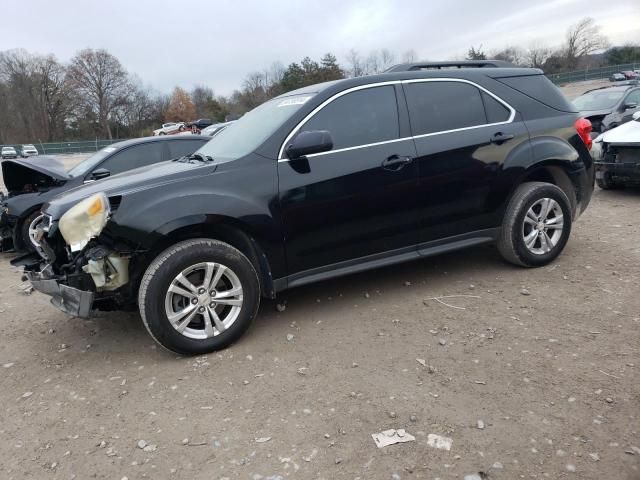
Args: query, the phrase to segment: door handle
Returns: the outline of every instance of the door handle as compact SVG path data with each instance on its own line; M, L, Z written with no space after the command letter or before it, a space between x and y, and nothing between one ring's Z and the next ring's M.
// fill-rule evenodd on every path
M413 161L413 157L395 155L391 155L385 159L382 163L382 168L389 170L396 171L400 170L406 165Z
M506 141L514 138L514 134L504 134L501 132L496 132L492 137L490 141L491 143L500 144Z

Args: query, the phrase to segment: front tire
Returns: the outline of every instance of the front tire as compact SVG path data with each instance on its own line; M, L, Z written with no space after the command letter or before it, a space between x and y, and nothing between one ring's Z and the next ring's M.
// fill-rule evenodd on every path
M24 220L20 226L20 240L22 244L22 250L28 252L35 252L35 248L31 241L30 235L29 233L30 227L33 222L40 214L39 210L32 213Z
M224 348L236 341L249 327L257 313L260 300L260 288L257 273L250 261L240 251L225 243L209 239L195 239L177 243L163 252L150 264L141 281L139 293L139 307L144 325L154 340L167 349L178 354L192 355L208 353Z
M504 259L511 263L521 266L534 267L544 266L554 260L563 250L570 235L572 224L572 211L570 202L565 193L555 185L541 182L527 182L518 187L510 200L505 213L501 230L497 243L498 249Z

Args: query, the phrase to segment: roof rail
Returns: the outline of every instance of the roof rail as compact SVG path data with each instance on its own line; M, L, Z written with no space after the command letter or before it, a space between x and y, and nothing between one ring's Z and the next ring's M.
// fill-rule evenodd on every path
M514 68L516 66L509 62L501 60L464 60L462 61L425 62L408 63L396 65L391 67L385 71L385 73L434 69L470 68Z

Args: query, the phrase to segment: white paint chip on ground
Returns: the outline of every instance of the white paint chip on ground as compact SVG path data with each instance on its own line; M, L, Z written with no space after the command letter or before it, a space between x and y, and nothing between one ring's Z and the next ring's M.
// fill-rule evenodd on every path
M428 434L427 441L427 445L433 448L440 449L448 451L451 449L452 442L451 438L438 435L434 434Z
M372 438L373 438L378 448L382 448L394 444L415 441L415 437L408 433L403 429L390 429L380 433L372 434Z

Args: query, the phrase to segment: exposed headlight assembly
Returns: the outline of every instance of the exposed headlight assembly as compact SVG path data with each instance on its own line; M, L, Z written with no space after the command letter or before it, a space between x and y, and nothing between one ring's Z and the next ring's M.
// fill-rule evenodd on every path
M101 233L107 222L110 211L109 202L107 197L102 191L79 202L65 213L60 219L59 224L60 231L65 241L70 247L71 251L74 252L82 250L92 238L96 237Z

